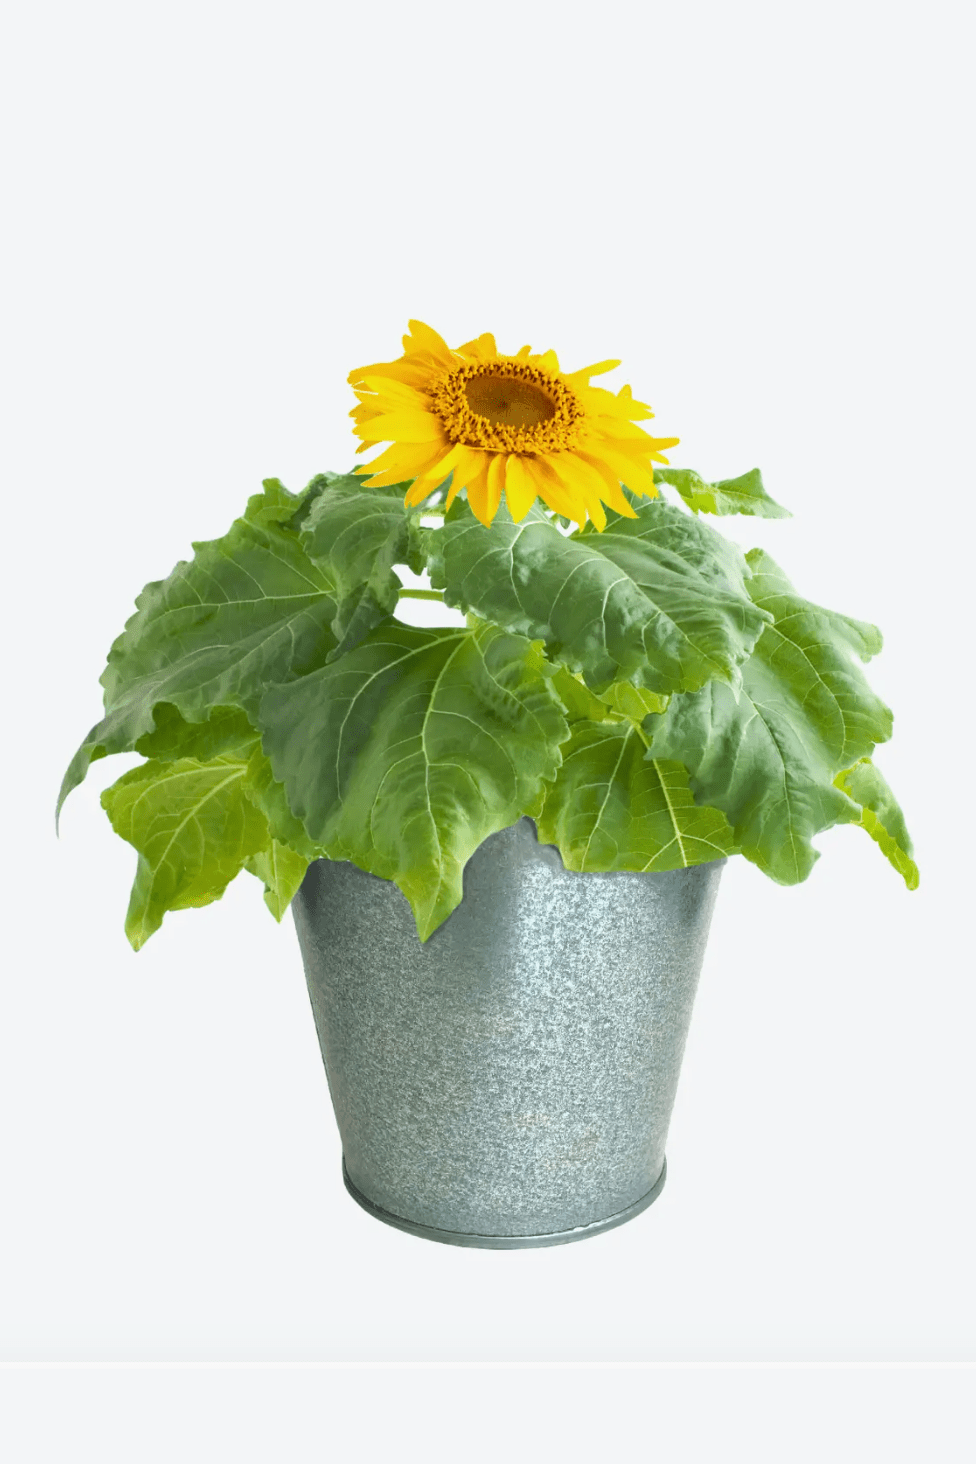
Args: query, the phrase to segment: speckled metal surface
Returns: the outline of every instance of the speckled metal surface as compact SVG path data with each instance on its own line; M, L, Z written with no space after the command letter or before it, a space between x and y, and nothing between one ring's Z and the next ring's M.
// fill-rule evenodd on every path
M316 1025L342 1142L349 1190L372 1214L403 1229L455 1244L501 1248L565 1243L621 1223L650 1204L663 1183L665 1143L714 901L725 860L663 874L582 874L565 871L557 849L538 844L534 822L526 818L486 840L464 868L464 901L425 944L420 944L409 905L396 886L347 864L321 860L311 865L293 907Z

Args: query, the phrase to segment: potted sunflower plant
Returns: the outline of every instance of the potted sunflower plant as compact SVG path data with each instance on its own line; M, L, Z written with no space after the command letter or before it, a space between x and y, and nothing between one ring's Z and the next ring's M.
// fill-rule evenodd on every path
M379 456L347 473L320 473L298 494L269 479L223 538L194 544L193 557L142 591L103 671L104 712L67 767L57 809L97 757L134 750L146 759L101 795L111 824L139 855L124 929L137 951L170 912L215 901L242 869L257 877L276 920L292 905L343 1149L346 1187L366 1210L401 1229L454 1244L507 1248L563 1243L607 1230L647 1208L665 1182L664 1146L714 899L727 859L742 856L781 885L805 880L817 857L812 838L835 823L859 824L913 889L919 879L903 817L871 754L891 734L892 717L860 669L882 646L877 628L807 601L763 550L743 553L703 516L785 516L755 471L714 484L663 456L678 439L653 437L639 424L653 415L626 385L614 392L591 383L619 361L564 372L554 352L502 354L488 333L452 350L432 328L412 320L400 357L351 372L358 453L385 444ZM408 597L432 598L459 612L456 625L415 626L396 616ZM405 567L429 584L405 587Z

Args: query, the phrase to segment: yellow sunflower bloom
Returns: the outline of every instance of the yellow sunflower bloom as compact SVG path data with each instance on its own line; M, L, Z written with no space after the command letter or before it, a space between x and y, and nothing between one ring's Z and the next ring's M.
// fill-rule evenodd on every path
M446 508L464 487L471 509L485 526L491 523L503 498L514 521L521 521L538 498L559 514L582 525L589 518L600 531L606 526L605 504L625 516L636 516L620 485L648 498L657 494L651 463L667 463L661 451L678 443L676 438L654 439L635 423L654 414L624 386L616 393L589 385L589 379L621 364L611 359L565 374L552 350L536 355L525 345L513 356L498 352L493 335L486 333L453 351L431 327L411 319L401 358L356 369L348 377L360 402L351 412L362 452L380 443L391 443L374 461L356 468L375 487L413 480L404 502L418 506L453 473Z

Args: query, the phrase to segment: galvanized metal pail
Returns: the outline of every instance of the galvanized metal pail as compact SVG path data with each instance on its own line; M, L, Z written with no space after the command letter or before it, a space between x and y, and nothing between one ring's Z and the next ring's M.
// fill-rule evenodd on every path
M501 1249L560 1244L602 1232L641 1213L659 1194L665 1179L665 1143L715 896L725 859L667 873L578 873L566 871L556 848L539 844L533 820L526 818L485 840L465 866L463 903L422 945L408 903L396 886L346 863L318 860L310 866L293 906L311 1001L342 1144L344 1179L351 1194L370 1214L402 1230L448 1243Z

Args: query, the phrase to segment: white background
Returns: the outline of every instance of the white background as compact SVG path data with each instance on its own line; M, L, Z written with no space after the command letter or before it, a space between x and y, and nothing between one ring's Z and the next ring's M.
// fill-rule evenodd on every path
M0 1341L15 1459L326 1457L330 1423L375 1440L382 1405L393 1410L387 1447L435 1456L668 1445L667 1458L972 1458L972 1436L960 1406L974 1360L971 658L973 500L970 83L961 4L547 4L52 4L37 0L8 23L4 54L5 224L5 904L0 1060ZM52 812L63 767L100 710L100 670L140 588L229 526L266 475L298 491L315 472L354 464L349 368L396 356L410 316L429 322L454 345L491 329L503 350L555 348L566 370L607 357L657 413L651 430L682 438L671 462L726 477L758 465L792 521L723 521L737 543L766 545L805 595L882 626L887 647L868 675L896 712L895 737L877 758L904 803L923 876L912 896L860 830L832 830L809 882L788 891L736 860L723 880L669 1140L669 1181L661 1201L635 1222L580 1245L504 1254L435 1246L375 1223L348 1199L293 927L275 925L246 873L217 906L172 916L137 957L122 932L135 854L111 832L97 794L138 758L105 759L68 801L56 842ZM249 1367L249 1372L50 1372L51 1368Z

